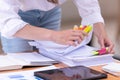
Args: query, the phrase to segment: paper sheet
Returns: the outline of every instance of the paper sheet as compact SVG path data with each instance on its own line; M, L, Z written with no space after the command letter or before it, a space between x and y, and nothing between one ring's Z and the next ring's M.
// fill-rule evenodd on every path
M120 63L119 63L114 62L110 63L102 67L102 71L103 70L107 72L116 76L119 76L120 78Z
M81 43L76 46L71 46L58 44L51 41L38 41L30 42L28 43L32 46L34 46L39 49L40 53L42 50L43 49L49 52L53 53L62 54L63 55L68 54L73 51L74 51L79 48L80 50L80 46L81 47L89 43L91 39L92 35L92 31L88 34L87 38L86 36L85 38Z
M15 72L1 73L0 76L0 80L43 80L40 78L38 79L38 78L34 76L34 72L37 71L42 71L47 70L56 69L56 67L54 66L49 66L45 67L33 70L25 71Z

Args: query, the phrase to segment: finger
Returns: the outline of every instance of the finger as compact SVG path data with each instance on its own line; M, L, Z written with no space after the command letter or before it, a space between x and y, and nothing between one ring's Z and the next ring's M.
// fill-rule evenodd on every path
M113 51L114 45L111 43L108 50L109 53L114 53L114 49Z
M105 47L108 47L108 53L113 53L114 52L113 47L114 49L114 45L110 40L106 40L105 43Z
M82 34L80 35L79 36L80 41L85 39L83 38L86 37Z
M72 40L79 40L77 41L81 40L80 41L84 39L84 36L82 35L74 35L69 38Z
M80 35L79 38L80 41L84 40L85 35L84 37L84 35Z
M81 31L84 36L88 36L88 33L87 33L83 31Z
M104 41L102 40L100 40L98 41L101 47L101 48L105 48Z
M78 44L79 42L80 44L83 39L78 36L73 36L68 39L71 41L75 41L76 42L77 40Z
M111 46L108 47L108 52L111 53L113 51Z
M84 39L84 37L87 35L81 32L76 32L72 35L74 38L77 38L78 41L80 40L80 41ZM78 37L78 38L77 37ZM80 39L79 39L80 38Z
M83 35L83 36L87 36L89 35L85 32L80 30L76 30L74 31L73 32L73 37L74 35L78 36Z
M75 42L76 41L67 41L66 44L70 46L77 46Z
M116 52L113 50L112 49L111 54L114 54Z
M78 41L78 45L79 44L84 40L79 39Z

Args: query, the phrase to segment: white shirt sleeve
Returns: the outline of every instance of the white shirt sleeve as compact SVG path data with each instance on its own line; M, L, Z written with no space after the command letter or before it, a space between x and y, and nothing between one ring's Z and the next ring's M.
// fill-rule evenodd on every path
M27 23L22 20L21 19L19 15L17 14L20 7L20 5L19 0L0 0L0 29L1 35L7 38L12 38L15 33L22 28L27 24L29 23Z
M86 25L93 24L99 22L100 22L104 23L103 16L102 18L101 13L99 5L98 0L73 0L77 7L80 15L82 19L82 23L80 24Z

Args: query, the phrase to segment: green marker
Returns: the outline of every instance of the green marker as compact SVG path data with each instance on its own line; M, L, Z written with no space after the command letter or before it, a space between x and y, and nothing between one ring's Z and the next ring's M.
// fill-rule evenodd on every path
M100 53L96 51L91 52L94 54L92 55L98 55Z

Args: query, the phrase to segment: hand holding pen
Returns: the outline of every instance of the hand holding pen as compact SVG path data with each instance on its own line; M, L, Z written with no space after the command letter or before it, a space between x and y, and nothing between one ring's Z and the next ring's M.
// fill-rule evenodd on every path
M56 42L57 43L65 45L76 46L76 45L81 43L84 39L85 36L88 36L88 34L91 30L92 27L91 26L87 27L89 26L83 26L77 27L79 26L74 26L74 28L72 29L60 31L54 31L50 34L54 35L51 37L52 41Z
M78 44L80 44L84 39L84 37L88 36L88 33L92 30L92 26L90 25L85 26L81 25L78 27L76 24L73 29L73 30L77 31L76 30L80 31L81 35L80 36L80 40L78 41L74 41Z
M93 32L97 39L99 44L100 44L100 47L103 48L108 47L108 53L114 53L114 45L112 41L110 39L105 30L105 26L104 28L105 25L102 23L96 23L92 26L94 26L94 28Z
M74 30L80 30L86 33L88 33L92 30L92 26L91 25L83 26L81 24L79 28L76 24L73 29Z

